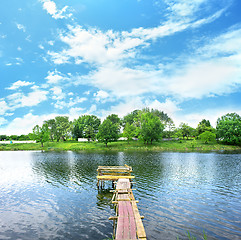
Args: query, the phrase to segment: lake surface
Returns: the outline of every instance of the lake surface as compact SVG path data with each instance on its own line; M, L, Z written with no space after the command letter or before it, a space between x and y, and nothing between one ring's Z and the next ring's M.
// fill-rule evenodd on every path
M107 191L98 191L96 185L97 166L102 165L122 165L127 164L132 166L136 180L134 195L139 202L138 206L141 215L146 216L143 221L147 235L148 240L158 239L187 239L187 230L198 239L202 238L204 229L209 239L241 239L241 154L193 153L165 153L149 152L127 153L120 152L104 153L44 152L0 152L0 239L78 239L83 240L87 239L100 240L111 238L112 230L112 222L107 219L115 214L111 203L112 194Z

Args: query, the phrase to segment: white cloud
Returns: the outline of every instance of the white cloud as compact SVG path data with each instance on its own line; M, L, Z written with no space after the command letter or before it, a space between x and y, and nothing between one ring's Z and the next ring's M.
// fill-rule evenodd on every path
M177 113L174 119L177 127L182 122L187 123L191 126L195 128L197 127L198 123L204 119L209 120L212 126L215 127L216 127L216 122L218 118L222 116L228 114L226 113L231 113L235 112L241 116L241 108L236 108L228 106L221 106L219 107L210 109L210 108L204 109L206 110L196 112L192 112L188 114L181 114L181 115Z
M64 52L60 53L56 53L54 52L48 51L48 55L50 55L52 59L52 61L56 64L60 64L69 63L69 57L65 55L65 53Z
M0 126L6 124L7 122L7 120L5 118L1 117L0 118Z
M60 109L67 108L71 108L76 105L88 100L88 99L84 97L80 98L82 97L77 97L73 99L74 98L70 98L69 101L67 101L61 100L64 98L58 98L58 95L55 96L57 97L52 99L58 100L53 104L55 108ZM62 94L61 92L59 96L63 95L63 93ZM65 93L64 96L65 98ZM58 89L57 91L59 91Z
M86 91L85 90L84 95L90 95L90 91L88 91L90 90Z
M90 106L92 107L89 108L89 113L92 114L97 110L97 106L94 104Z
M106 91L100 90L98 91L96 92L98 93L94 93L95 100L98 102L104 102L109 96L109 95Z
M44 50L44 46L41 44L40 43L38 47L43 50Z
M28 107L35 106L44 101L47 100L47 96L48 92L47 91L39 90L33 90L35 91L31 92L26 95L25 95L21 92L16 93L12 94L7 97L11 110L22 107Z
M230 57L238 55L240 58L241 52L241 50L239 46L241 45L241 26L239 25L238 25L233 28L229 29L227 32L220 35L215 38L211 39L207 39L207 43L202 47L198 49L197 53L202 55L207 58L227 57L224 59L230 60ZM235 62L240 64L239 60L238 62Z
M22 31L25 32L26 32L26 27L24 25L17 23L16 24L17 28Z
M54 71L50 71L48 72L48 76L44 79L47 79L47 83L56 85L57 84L66 79L68 78L66 76L55 69Z
M212 39L207 39L205 45L200 47L196 47L196 51L192 56L186 57L186 62L181 66L180 70L175 70L179 67L175 64L173 64L173 76L165 76L170 83L166 86L168 92L174 96L175 95L181 98L199 98L218 95L224 95L233 92L235 92L241 83L241 50L239 46L241 45L241 28L239 27L234 29L230 29L225 33Z
M11 87L5 89L14 90L15 90L21 87L32 85L34 84L34 82L30 82L18 80L18 81L13 83Z
M228 32L206 42L205 46L195 46L195 51L190 55L183 55L178 59L170 63L155 65L149 65L125 67L123 63L114 61L98 66L95 71L91 71L87 76L75 77L71 76L72 83L76 85L81 84L88 84L96 87L102 91L108 93L111 97L124 98L131 96L140 96L147 93L159 95L170 96L179 101L189 98L200 98L227 94L233 92L241 83L241 51L239 47L241 43L241 29L232 30L231 28ZM101 92L95 94L96 100L100 101L100 99L110 100L110 98L99 96Z
M55 117L56 115L57 114L43 115L33 115L32 113L28 113L21 118L20 117L16 118L12 121L6 126L3 127L5 128L0 128L1 133L3 134L10 135L14 134L15 135L27 134L30 133L35 125L42 125L43 123L43 121L51 119Z
M10 109L5 100L1 99L0 100L0 115L5 115L6 112Z
M72 117L70 118L76 119L81 115L84 113L85 109L86 108L75 107L74 108L70 108L69 113L69 115Z
M3 34L2 35L1 33L0 38L3 39L7 38L7 35Z
M137 59L141 54L141 50L151 45L151 41L160 38L171 35L189 28L198 27L219 17L223 9L206 18L195 20L188 19L176 21L169 19L161 25L156 27L147 29L141 28L136 28L129 32L115 32L111 30L104 32L95 28L89 29L85 29L80 26L69 26L67 32L62 32L59 36L60 40L68 46L59 52L48 52L55 64L69 63L73 59L76 65L85 62L91 64L96 69L88 74L88 75L73 79L73 84L80 84L87 83L113 95L118 97L135 96L152 92L152 93L168 95L170 94L177 95L177 90L176 86L180 86L182 81L184 81L186 76L188 77L187 83L194 74L200 74L197 69L196 73L192 68L192 64L188 62L182 64L186 72L182 71L182 77L179 76L175 69L172 69L173 75L171 79L165 73L162 69L176 67L175 62L171 65L161 66L150 66L147 68L143 68L126 65L132 59ZM184 4L180 1L176 1L169 5L172 11L179 12L178 14L187 16L196 11L206 0L189 1ZM192 94L187 93L197 87L192 83L189 88L184 89L184 94L178 93L178 97L195 97L199 98L205 95L205 90L203 87L203 93L198 94L194 91ZM200 69L205 66L205 62L199 62ZM229 74L230 69L226 69L225 76ZM199 77L194 82L199 83ZM207 94L213 94L212 90ZM96 95L98 101L101 99ZM190 6L190 12L187 11Z
M66 13L66 11L68 8L68 6L63 7L61 10L58 10L55 2L50 0L41 0L41 1L43 4L43 9L47 11L49 15L50 14L54 19L62 19L71 17L73 15L70 13Z
M181 17L191 16L197 12L200 9L201 5L208 2L207 0L184 0L186 1L179 0L169 1L165 0L165 2L169 7L169 9L172 13Z
M177 112L181 110L177 102L167 98L164 103L157 100L151 101L149 100L145 101L145 103L146 107L147 107L159 110L164 112L168 114L168 116L173 117Z
M163 71L159 70L156 71L152 69L133 69L112 64L110 64L100 68L96 71L92 72L89 77L93 85L101 89L111 91L114 95L119 97L132 96L140 95L149 92L155 92L159 89L160 79L158 76Z
M62 90L62 88L56 86L56 87L51 88L50 90L52 91L53 95L52 94L52 99L57 100L61 100L65 98L66 96L66 95Z
M181 110L178 105L178 103L170 99L167 99L163 102L161 102L156 99L152 99L141 97L128 97L123 101L116 105L110 106L112 107L108 110L104 110L100 111L101 113L101 117L104 118L110 114L114 113L118 115L119 117L123 117L129 113L130 113L135 110L140 109L140 110L147 107L155 109L157 109L166 113L172 118L174 118L176 113L180 111Z
M166 89L168 93L180 99L191 98L198 98L207 97L226 94L232 92L235 86L236 79L234 80L238 73L237 69L233 66L226 63L215 61L217 62L212 61L208 62L198 62L194 64L188 64L183 67L182 71L177 71L174 76L166 80Z

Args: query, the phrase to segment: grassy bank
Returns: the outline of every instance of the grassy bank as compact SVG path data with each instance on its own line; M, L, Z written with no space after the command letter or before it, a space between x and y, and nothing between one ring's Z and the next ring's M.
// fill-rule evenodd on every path
M103 143L94 142L86 143L80 143L75 141L57 142L48 142L44 143L44 147L42 148L40 143L18 144L0 144L0 151L4 151L33 150L56 151L109 151L113 150L114 151L171 151L190 152L195 151L199 152L222 151L241 151L241 147L237 146L225 145L217 143L213 143L205 144L198 140L183 140L179 141L175 140L176 141L162 141L147 145L140 141L133 141L129 143L126 141L121 141L117 142L109 143L107 148Z

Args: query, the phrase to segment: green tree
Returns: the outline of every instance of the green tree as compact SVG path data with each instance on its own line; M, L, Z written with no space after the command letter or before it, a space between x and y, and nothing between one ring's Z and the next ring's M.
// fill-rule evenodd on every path
M141 114L139 134L140 136L144 141L144 142L148 144L150 142L152 145L153 140L159 140L164 129L164 124L162 124L159 118L152 113L150 112L145 112Z
M73 126L73 135L76 140L79 138L88 138L89 142L91 140L89 139L95 140L96 135L98 131L99 126L101 122L101 120L97 117L94 115L82 115L84 116L80 116L77 120L74 121Z
M74 120L73 123L73 127L72 134L75 139L78 140L78 138L83 138L84 136L84 120L83 116L78 117L80 118Z
M65 116L57 116L56 118L55 116L56 126L56 138L58 142L61 138L63 141L67 141L65 140L70 136L71 130L71 122L69 121L69 117Z
M50 137L51 141L53 142L56 137L57 140L56 127L56 123L55 119L49 119L51 120L47 120L43 122L46 123L48 126Z
M48 141L49 139L49 131L48 126L47 124L43 124L43 126L41 127L38 125L36 125L33 129L32 139L38 141L36 142L40 142L42 147L43 147L43 143Z
M199 123L196 130L197 130L197 134L199 135L206 131L211 131L209 132L215 133L215 130L211 125L209 120L204 119L200 122Z
M174 133L175 129L175 125L172 119L170 118L166 121L165 126L165 134L167 138L171 138L172 136L173 134L174 136L175 131Z
M30 140L29 135L25 135L23 134L19 136L18 139L20 141Z
M170 118L167 114L162 111L156 109L153 109L149 110L149 112L153 113L153 115L157 116L164 125L166 125L166 124L170 119ZM147 110L148 111L148 107Z
M187 124L186 123L182 123L179 125L179 129L182 135L183 139L184 139L185 136L188 140L188 137L190 137L194 135L195 135L195 129L191 127Z
M18 136L16 135L11 135L10 138L12 140L18 140Z
M213 142L214 142L216 138L216 134L213 133L209 131L206 131L204 132L199 135L199 137L204 143Z
M128 121L125 125L124 131L123 132L123 136L127 138L128 142L129 144L129 142L132 138L136 136L136 128L133 124L129 124L129 123Z
M122 124L125 129L125 126L128 122L129 124L130 125L134 124L134 123L138 117L139 113L141 110L134 110L134 111L130 113L125 116L124 117L122 123Z
M6 135L0 135L0 141L7 140L10 138Z
M96 136L97 132L98 134L98 129L100 125L101 121L99 118L94 115L88 115L85 117L84 126L84 137L89 139L88 140L88 141L93 140L95 140Z
M103 122L99 127L99 132L97 133L97 137L98 141L103 142L106 144L106 147L107 147L107 144L110 142L116 141L118 138L119 129L117 125L112 123L110 119L107 119L103 121Z
M218 139L222 140L224 143L231 144L241 144L241 117L236 113L229 113L217 119L216 131Z
M121 121L119 117L117 116L119 115L113 114L110 115L106 117L108 118L105 119L108 119L114 124L120 125Z

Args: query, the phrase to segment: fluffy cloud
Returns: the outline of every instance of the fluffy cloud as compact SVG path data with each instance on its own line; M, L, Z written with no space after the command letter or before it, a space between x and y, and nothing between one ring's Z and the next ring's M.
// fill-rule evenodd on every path
M74 59L74 64L89 63L95 70L91 71L85 76L73 79L73 84L83 84L83 82L96 87L105 92L117 97L137 96L149 93L177 96L178 99L191 97L200 98L206 95L219 94L223 91L217 88L216 84L224 83L233 71L232 66L227 66L224 70L222 62L217 65L213 64L208 66L209 62L201 61L197 61L195 56L191 59L183 56L186 61L181 63L183 71L178 73L177 68L178 63L175 64L175 60L170 64L162 64L145 67L135 66L135 61L144 57L141 53L143 48L150 46L154 40L175 34L189 28L195 28L214 20L222 14L224 10L221 10L204 18L197 19L193 18L177 19L169 19L161 25L151 28L137 28L130 31L115 32L111 30L104 32L96 28L86 29L80 26L68 26L68 31L59 33L59 40L68 46L59 52L48 52L55 64L71 63ZM181 16L190 16L199 9L202 5L208 2L205 0L197 0L184 2L180 1L165 2L169 5L169 10ZM49 82L58 82L64 77L56 71L50 72L47 78ZM205 79L203 84L199 75L204 72L203 69L207 66L213 72L212 76L208 73L202 75ZM211 78L215 79L212 87L207 91L206 84ZM103 96L98 96L99 92L94 96L97 101L103 100ZM172 74L171 76L164 72L167 68ZM218 74L221 67L223 69L222 74ZM199 68L195 69L196 61ZM128 64L133 58L132 64ZM195 64L190 64L194 60ZM105 100L109 100L106 96ZM186 82L188 85L184 86ZM219 79L221 75L222 79Z
M68 32L60 33L59 38L64 43L69 47L64 49L60 52L53 52L49 51L48 54L52 57L52 61L56 64L68 63L72 58L78 64L85 62L92 64L102 65L113 61L117 61L134 58L141 48L146 47L150 45L149 41L155 40L158 38L162 38L184 30L190 28L195 28L214 20L220 16L223 11L222 9L216 13L206 18L200 19L196 21L178 20L179 21L168 20L161 25L156 27L146 29L142 28L136 28L129 32L125 31L121 32L114 32L111 30L104 32L96 28L86 29L78 25L74 27L69 25L68 28L69 28Z
M58 84L62 81L66 79L66 76L65 76L61 73L55 69L54 71L50 71L48 72L48 76L44 79L46 79L48 84Z
M153 99L140 97L128 97L128 98L121 102L117 104L112 106L109 110L102 110L100 116L103 118L113 113L118 114L119 117L123 117L127 114L132 112L133 111L138 109L142 109L147 107L160 110L160 111L164 111L166 113L171 117L175 117L176 113L181 110L178 105L178 103L170 99L168 99L163 102L158 101L157 99Z
M221 95L232 92L234 86L236 81L237 70L234 66L226 64L222 62L209 61L211 62L198 62L194 64L186 64L180 72L176 72L176 75L166 80L166 88L169 93L173 96L175 96L179 99L192 98L197 98L208 97L217 95Z
M12 121L6 126L4 128L0 128L1 133L3 134L10 135L14 134L15 135L27 134L30 133L35 125L42 125L43 123L43 121L51 119L55 117L56 116L55 114L45 115L33 115L32 113L28 113L21 118L16 118Z
M59 19L68 18L72 16L72 14L71 13L67 14L66 11L68 8L68 6L66 6L60 10L58 10L55 2L50 0L41 0L41 1L43 4L43 9L47 11L49 15L50 14L54 19Z
M69 31L66 33L61 33L59 37L62 42L69 46L61 52L48 52L55 64L60 64L69 62L69 60L73 58L76 64L84 62L101 65L107 63L111 61L116 61L130 57L134 57L135 53L134 49L139 46L146 45L142 39L125 36L122 36L122 33L110 31L104 32L94 28L90 29L85 29L80 26L72 27L74 26L69 26Z
M30 82L18 80L18 81L13 83L11 87L7 88L7 89L11 90L15 90L21 87L32 85L34 84L34 82Z
M168 78L170 83L167 87L169 92L182 98L201 98L207 96L223 95L236 91L237 87L241 85L241 51L240 47L241 41L241 30L239 26L235 26L237 27L230 29L225 33L213 39L207 39L204 46L197 47L196 51L193 55L186 58L186 62L182 66L181 70L176 70L172 76ZM177 65L174 69L178 69Z
M228 106L220 106L220 107L213 109L215 108L210 109L208 108L201 112L200 111L187 114L175 114L175 122L176 126L180 126L178 125L182 122L188 123L191 126L195 128L196 128L198 124L202 119L206 119L210 121L211 125L214 127L216 127L216 122L218 118L229 113L235 112L241 116L241 108L235 108Z
M11 110L14 110L21 107L28 107L35 106L42 102L43 101L47 100L47 96L48 92L43 90L35 89L34 91L29 93L26 95L23 94L25 93L20 92L12 94L7 97L9 104L9 108L10 106Z
M89 77L93 85L101 89L107 90L112 92L116 96L121 97L134 96L143 94L149 92L156 92L160 89L159 85L161 81L159 77L162 71L161 70L157 71L153 69L135 69L119 66L113 64L109 64L91 73Z
M26 27L24 25L17 23L16 24L17 28L22 31L25 32L26 32Z
M98 93L94 93L95 100L98 102L104 102L109 96L109 95L106 91L101 90L99 91L96 92Z
M5 118L1 117L0 118L0 126L5 124L6 122L7 124L7 120Z
M56 100L60 100L65 98L66 94L62 91L62 88L56 86L56 87L51 88L50 90L52 91L53 95L52 94L52 99Z
M0 100L0 115L5 115L6 112L10 109L5 100L1 99Z
M83 108L77 107L73 107L75 108L70 108L69 113L69 114L72 118L76 119L85 112L85 109Z
M58 109L69 108L71 108L76 105L84 102L88 100L88 99L84 97L80 98L81 97L77 97L75 98L71 98L67 101L65 101L61 99L57 99L56 103L54 103L54 107ZM81 109L83 109L82 107Z

